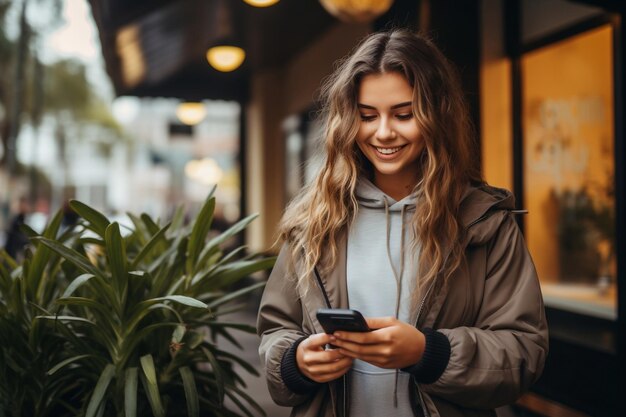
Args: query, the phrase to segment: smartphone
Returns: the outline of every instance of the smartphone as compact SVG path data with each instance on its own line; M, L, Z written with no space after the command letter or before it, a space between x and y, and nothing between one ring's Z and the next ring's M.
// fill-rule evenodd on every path
M317 309L317 318L325 332L328 334L332 334L336 331L361 332L367 332L371 331L361 313L355 310L349 309Z

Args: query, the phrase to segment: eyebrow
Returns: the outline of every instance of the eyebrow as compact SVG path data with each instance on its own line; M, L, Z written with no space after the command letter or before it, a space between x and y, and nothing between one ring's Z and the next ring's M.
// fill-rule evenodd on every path
M402 103L396 104L392 106L391 107L392 110L412 105L412 103L411 101L407 101ZM360 103L359 104L358 102L357 107L367 109L375 110L377 109L373 106L368 105Z

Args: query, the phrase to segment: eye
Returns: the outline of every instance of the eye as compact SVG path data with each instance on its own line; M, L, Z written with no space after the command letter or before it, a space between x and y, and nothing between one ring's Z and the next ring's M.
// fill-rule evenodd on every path
M361 114L360 116L362 121L365 122L369 122L373 121L376 117L375 115L367 115Z
M402 120L408 120L412 118L413 116L413 114L411 113L405 113L401 114L397 114L396 117L397 119Z

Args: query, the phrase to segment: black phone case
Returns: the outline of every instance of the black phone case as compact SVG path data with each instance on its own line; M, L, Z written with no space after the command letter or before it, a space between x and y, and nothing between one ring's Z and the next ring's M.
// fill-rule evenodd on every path
M361 313L355 310L347 309L319 309L317 312L317 318L324 330L327 334L331 334L337 331L360 332L366 332L370 331L364 318Z

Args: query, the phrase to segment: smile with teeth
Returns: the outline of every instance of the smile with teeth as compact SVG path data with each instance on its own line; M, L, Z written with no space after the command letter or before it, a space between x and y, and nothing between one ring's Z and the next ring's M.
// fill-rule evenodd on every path
M391 148L387 148L375 147L375 148L378 152L385 155L389 155L393 154L397 152L405 146L400 146L398 147Z

